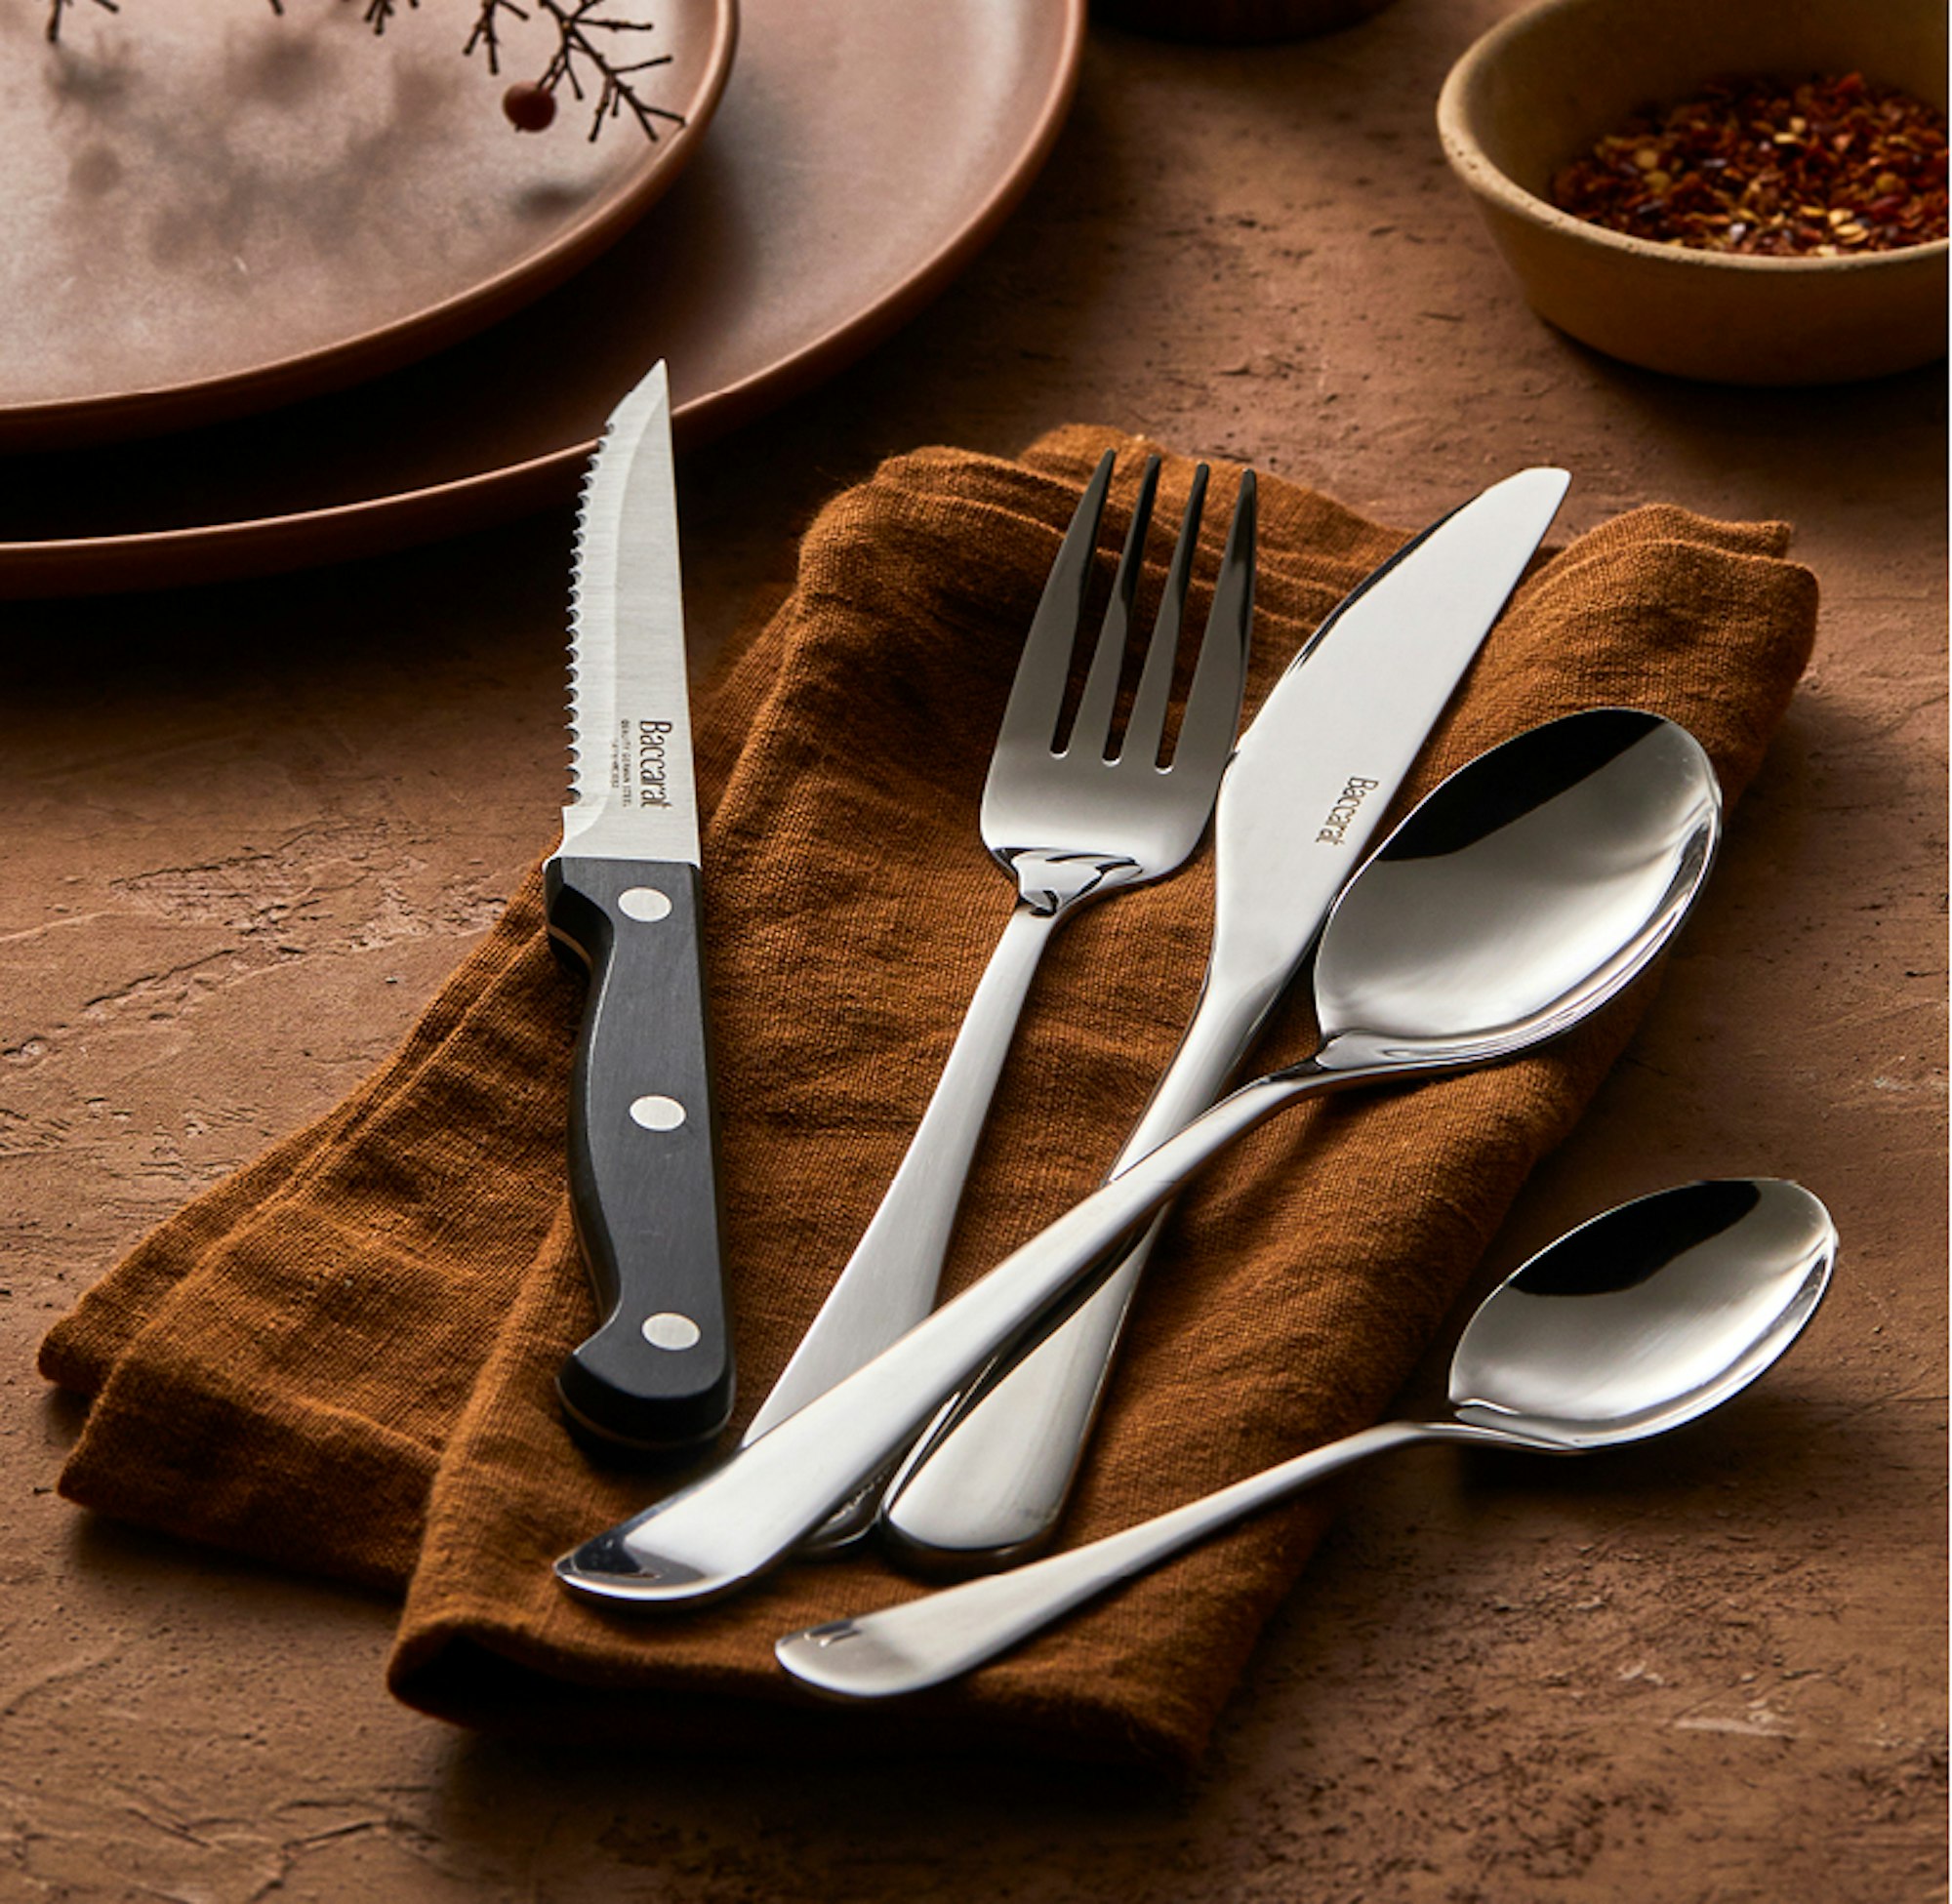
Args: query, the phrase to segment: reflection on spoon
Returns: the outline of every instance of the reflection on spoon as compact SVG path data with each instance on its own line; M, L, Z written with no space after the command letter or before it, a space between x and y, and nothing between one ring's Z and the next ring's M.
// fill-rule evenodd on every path
M1465 1329L1452 1358L1449 1421L1385 1423L1326 1445L1146 1522L1084 1547L877 1612L818 1626L780 1640L775 1654L790 1673L821 1690L855 1698L886 1697L939 1683L990 1659L1083 1601L1238 1520L1380 1450L1420 1441L1463 1441L1566 1453L1645 1438L1700 1416L1747 1385L1778 1358L1811 1317L1829 1281L1838 1238L1824 1205L1795 1184L1768 1179L1693 1183L1631 1202L1581 1226L1525 1264L1485 1299Z
M874 1358L700 1479L558 1560L554 1572L567 1589L590 1600L635 1603L687 1601L726 1593L778 1560L909 1446L947 1400L996 1357L1043 1330L1117 1259L1107 1253L1170 1198L1208 1156L1283 1107L1318 1093L1462 1069L1512 1056L1565 1031L1614 995L1646 967L1682 920L1705 877L1721 830L1721 796L1708 756L1683 728L1648 712L1611 708L1576 714L1523 733L1451 775L1405 819L1344 890L1324 926L1313 978L1322 1041L1312 1057L1241 1087L1093 1195Z

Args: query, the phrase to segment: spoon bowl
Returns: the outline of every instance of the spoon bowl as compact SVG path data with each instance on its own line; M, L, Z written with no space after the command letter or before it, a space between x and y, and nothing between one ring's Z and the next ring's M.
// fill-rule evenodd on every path
M1779 1357L1812 1316L1830 1280L1838 1237L1824 1205L1794 1183L1748 1179L1688 1184L1621 1206L1565 1236L1493 1289L1463 1331L1452 1361L1450 1421L1386 1423L1341 1439L1098 1542L892 1607L804 1630L776 1642L776 1657L794 1678L838 1697L880 1698L932 1686L988 1661L1084 1601L1231 1524L1383 1449L1432 1440L1481 1442L1566 1454L1647 1438L1692 1420L1744 1388Z
M1662 1433L1716 1407L1771 1364L1806 1324L1828 1286L1837 1236L1824 1205L1793 1182L1741 1179L1692 1184L1622 1205L1568 1234L1515 1273L1483 1304L1462 1334L1453 1357L1449 1395L1457 1420L1574 1449L1619 1444Z
M1676 926L1707 872L1720 832L1722 794L1704 751L1686 730L1645 710L1601 708L1537 726L1466 765L1401 824L1344 891L1325 924L1313 979L1322 1045L1312 1062L1326 1069L1474 1064L1554 1035L1621 989Z

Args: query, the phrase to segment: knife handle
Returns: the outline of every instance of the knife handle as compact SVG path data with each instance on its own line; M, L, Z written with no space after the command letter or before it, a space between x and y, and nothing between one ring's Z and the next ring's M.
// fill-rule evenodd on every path
M549 925L557 948L590 969L590 987L573 1064L568 1122L571 1209L603 1321L571 1355L558 1374L558 1393L573 1425L605 1442L636 1449L669 1449L704 1441L723 1428L732 1407L735 1372L724 1297L698 868L687 864L557 856L545 869Z

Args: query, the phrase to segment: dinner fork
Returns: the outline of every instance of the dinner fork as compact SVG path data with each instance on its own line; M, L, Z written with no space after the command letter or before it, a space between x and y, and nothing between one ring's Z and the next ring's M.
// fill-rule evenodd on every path
M931 1311L973 1151L1037 962L1057 926L1087 903L1175 871L1202 837L1233 747L1242 699L1253 592L1256 493L1252 471L1244 471L1170 760L1159 759L1208 470L1199 465L1122 737L1113 728L1160 463L1148 459L1077 712L1067 735L1059 731L1115 459L1108 450L1079 502L1049 575L1013 681L982 798L983 842L1017 884L1019 897L970 1004L934 1093L879 1207L813 1323L743 1438L749 1444L880 1353Z

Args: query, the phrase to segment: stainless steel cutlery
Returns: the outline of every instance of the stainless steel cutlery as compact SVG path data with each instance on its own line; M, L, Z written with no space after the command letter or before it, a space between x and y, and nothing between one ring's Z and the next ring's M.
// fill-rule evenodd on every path
M1448 778L1363 862L1362 851L1552 519L1567 482L1563 470L1522 471L1423 532L1341 603L1294 660L1235 749L1253 597L1254 484L1245 474L1170 754L1164 736L1207 472L1199 468L1136 684L1123 680L1159 464L1148 462L1075 713L1064 718L1114 459L1107 453L1061 544L1015 677L982 798L981 834L1019 895L908 1152L862 1240L737 1451L720 1466L556 1561L562 1586L599 1605L683 1604L730 1593L799 1546L817 1546L878 1521L897 1547L932 1560L1011 1570L780 1640L780 1664L810 1686L849 1698L890 1697L965 1673L1120 1581L1371 1452L1429 1439L1569 1452L1653 1435L1715 1406L1779 1357L1820 1301L1836 1247L1827 1212L1797 1186L1761 1181L1688 1186L1597 1218L1509 1277L1473 1317L1453 1359L1451 1419L1366 1429L1087 1547L1013 1567L1056 1526L1163 1209L1205 1159L1301 1098L1498 1062L1563 1033L1632 982L1676 930L1705 879L1721 832L1721 792L1702 749L1675 724L1636 709L1594 709L1523 733ZM571 1088L571 1199L604 1320L560 1372L563 1404L580 1430L630 1447L684 1445L716 1433L732 1403L731 1345L722 1293L693 791L666 391L662 367L619 408L593 463L579 528L574 646L576 793L547 877L551 936L592 974ZM1204 832L1217 793L1215 933L1200 995L1179 1049L1102 1187L948 1305L933 1307L963 1184L1035 970L1055 927L1085 904L1177 870ZM1313 976L1317 1050L1212 1102L1317 939Z
M774 1563L901 1453L948 1398L1106 1266L1108 1251L1147 1221L1213 1153L1283 1107L1320 1092L1432 1075L1508 1058L1570 1028L1641 973L1684 918L1708 871L1721 830L1721 795L1708 757L1682 728L1638 709L1596 709L1529 730L1453 774L1409 815L1340 895L1324 930L1313 976L1322 1043L1311 1057L1243 1086L1130 1167L882 1353L707 1476L564 1556L555 1570L567 1590L596 1601L627 1603L683 1602L728 1592Z

